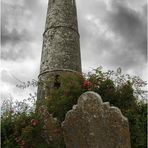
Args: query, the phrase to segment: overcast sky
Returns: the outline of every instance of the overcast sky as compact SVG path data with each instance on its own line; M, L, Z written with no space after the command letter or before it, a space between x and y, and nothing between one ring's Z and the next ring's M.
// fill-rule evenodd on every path
M147 27L146 29L147 23L146 19L147 11L146 0L77 0L77 7L79 27L81 47L82 68L84 73L90 69L102 66L106 69L114 69L121 67L124 73L141 76L144 79L146 79L147 45ZM24 99L30 91L33 92L33 87L24 91L16 88L16 84L20 82L17 79L24 81L38 78L42 46L42 35L44 31L48 0L2 0L1 5L2 9L1 14L2 18L1 29L1 44L2 48L1 53L1 94L2 98L9 96L19 99Z

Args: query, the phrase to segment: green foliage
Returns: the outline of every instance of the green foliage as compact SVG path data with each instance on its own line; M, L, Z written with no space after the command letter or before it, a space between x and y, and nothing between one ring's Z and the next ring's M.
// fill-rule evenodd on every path
M4 115L2 115L1 126L2 147L6 148L19 147L35 147L39 144L37 143L41 143L45 140L38 134L36 133L41 133L43 123L42 125L41 121L42 121L37 113L28 113L24 112L20 114L18 113L16 114L12 113L6 116ZM31 122L31 120L33 120L37 123L33 125Z
M89 90L94 91L100 94L104 102L109 101L111 105L117 106L121 109L123 114L128 117L129 121L131 137L131 142L132 148L146 148L146 144L147 138L146 134L147 128L147 104L146 102L147 92L142 88L146 86L146 82L141 80L139 77L130 77L132 76L122 74L121 70L119 67L116 72L110 71L104 72L101 67L100 67L90 72L84 76L78 74L72 73L64 73L59 76L60 88L48 89L48 94L44 100L42 100L42 105L46 105L49 113L53 114L53 116L57 118L60 124L64 120L66 113L71 109L73 105L77 103L77 100L82 93ZM24 102L20 102L13 105L12 100L6 105L1 118L1 127L2 143L2 147L7 148L27 147L28 148L44 148L48 147L53 148L59 148L57 147L63 148L65 147L62 135L58 137L54 142L48 143L42 135L44 126L43 119L40 113L34 110L35 106L35 100L33 101L34 103L33 107L28 107L25 100ZM59 124L55 129L49 128L49 135L52 135L54 130L59 129ZM26 85L20 87L22 88L28 87L28 84L34 85L36 81L33 81L33 83L23 83ZM48 87L48 84L53 82L53 79L46 82ZM31 98L28 100L31 101Z
M125 115L129 120L131 136L131 143L133 148L147 148L147 104L142 101L140 101L140 102L136 104L136 109L133 110L133 109L126 110Z
M7 108L7 112L3 112L2 116L1 117L1 130L2 148L49 148L47 147L56 148L60 146L58 145L63 145L64 148L64 146L63 137L57 133L54 133L54 137L58 136L56 137L59 137L54 139L56 140L52 140L51 139L50 144L43 135L45 130L45 128L44 130L45 125L44 121L49 119L42 116L42 113L38 111L28 112L27 109L22 112L19 112L23 110L16 111L14 112L15 103L11 102L11 110L8 110ZM60 125L55 125L55 126L47 130L49 133L47 134L51 135L52 131L60 127L58 126ZM16 108L24 108L24 106L19 106ZM21 103L21 105L24 105L26 103ZM29 105L28 108L30 108Z
M65 117L65 115L71 108L72 110L72 106L77 103L77 100L79 97L83 92L82 86L84 79L81 75L77 74L69 73L63 73L62 75L61 73L59 80L61 84L60 88L56 89L53 89L49 90L49 97L46 102L47 102L48 107L48 111L53 114L54 117L57 117L58 120L63 121ZM51 101L48 101L49 100Z
M121 73L121 69L118 69L117 72L110 71L106 72L103 72L101 66L100 68L93 70L96 72L89 73L88 77L89 81L93 83L95 87L92 87L91 91L92 90L100 94L103 100L104 101L108 101L113 105L120 108L122 112L129 120L131 139L131 147L134 148L146 148L147 146L147 104L145 100L147 100L147 91L143 90L143 87L146 86L146 82L142 80L138 77L132 77L128 75L124 75Z

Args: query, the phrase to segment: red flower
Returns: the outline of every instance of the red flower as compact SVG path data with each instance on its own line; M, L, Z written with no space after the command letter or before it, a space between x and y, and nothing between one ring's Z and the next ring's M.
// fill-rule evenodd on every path
M83 87L87 89L89 89L91 86L91 82L87 80L86 79L83 83Z
M38 125L37 124L37 120L33 119L31 121L31 125L34 126Z

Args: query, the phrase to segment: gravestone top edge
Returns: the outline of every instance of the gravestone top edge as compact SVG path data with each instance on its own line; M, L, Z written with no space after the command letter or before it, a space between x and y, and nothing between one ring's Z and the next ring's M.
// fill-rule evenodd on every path
M120 115L122 119L126 121L128 121L128 119L124 116L119 108L114 106L111 106L109 102L103 102L103 101L100 95L97 93L93 91L88 91L84 93L79 97L79 98L76 105L73 106L72 110L71 110L66 113L66 116L69 116L72 112L72 111L77 109L78 107L82 106L81 104L83 103L81 102L86 103L88 102L89 104L89 101L94 100L96 101L96 104L107 110L110 110L110 112L116 112L119 117Z

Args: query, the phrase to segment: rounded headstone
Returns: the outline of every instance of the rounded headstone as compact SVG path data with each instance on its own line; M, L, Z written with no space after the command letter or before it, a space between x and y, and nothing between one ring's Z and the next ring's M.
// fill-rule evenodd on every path
M62 123L62 127L64 132L64 138L66 143L66 147L69 148L130 148L130 137L128 119L122 115L121 110L116 107L111 107L109 103L107 102L104 103L99 95L93 92L89 91L81 95L78 101L77 105L74 106L72 110L69 111L66 115L65 121Z

